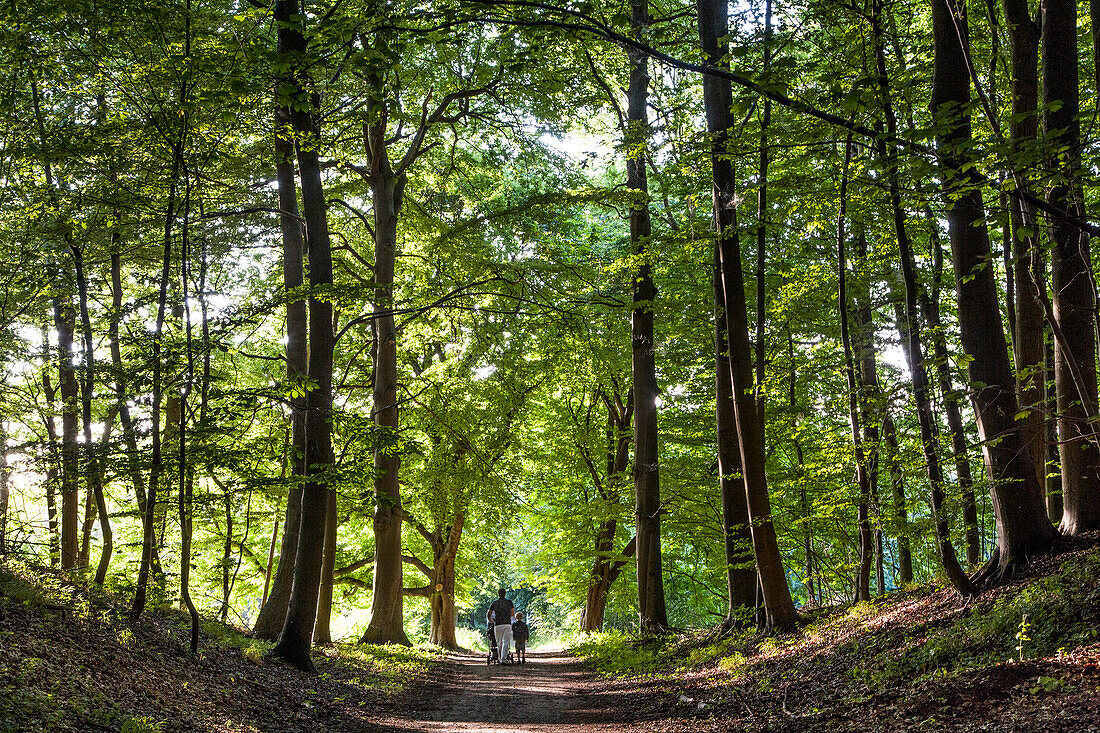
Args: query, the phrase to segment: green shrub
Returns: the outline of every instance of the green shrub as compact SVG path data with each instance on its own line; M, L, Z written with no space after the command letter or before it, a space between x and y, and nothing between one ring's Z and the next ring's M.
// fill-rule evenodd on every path
M120 733L164 733L165 729L165 723L149 717L138 716L130 718L124 721L121 726Z
M570 652L584 659L600 674L618 676L653 672L657 668L658 650L652 646L646 646L635 637L618 631L596 634L592 634L582 638L568 648Z

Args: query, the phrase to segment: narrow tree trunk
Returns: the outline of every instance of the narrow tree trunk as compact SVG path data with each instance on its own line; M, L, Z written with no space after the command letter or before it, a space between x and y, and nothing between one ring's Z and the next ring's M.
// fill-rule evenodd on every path
M931 335L935 357L934 362L950 435L956 475L963 503L963 517L968 565L973 568L980 562L980 548L977 505L968 453L967 443L958 396L950 376L950 355L947 347L944 328L940 318L938 303L927 295L926 291L918 286L922 309Z
M898 566L897 585L902 586L913 582L913 569L907 506L905 492L904 474L901 467L900 452L895 424L888 411L883 417L883 431L886 460L891 479Z
M70 243L70 248L74 261L78 288L79 302L84 344L84 381L82 407L84 446L86 458L86 471L98 516L102 537L102 550L94 579L97 585L103 585L113 552L113 534L103 491L103 474L99 464L98 448L92 438L92 408L95 380L94 339L88 307L88 291L86 274L84 268L83 251Z
M661 549L661 532L657 413L656 401L658 394L655 370L654 305L657 294L652 275L651 225L649 211L645 153L649 137L647 108L649 75L647 55L630 49L630 75L625 146L627 150L627 187L634 195L630 211L630 236L633 255L639 264L633 279L633 305L631 313L632 365L635 422L634 457L634 481L636 500L637 572L638 598L641 629L651 631L665 629L668 625L663 584ZM631 24L634 35L644 36L648 32L649 22L648 0L631 0Z
M76 568L79 562L79 448L77 440L78 432L78 388L73 360L73 346L75 323L75 314L70 302L60 298L54 304L55 329L58 335L58 357L59 385L62 405L61 466L61 568L66 569Z
M326 519L324 544L317 614L314 630L314 644L331 644L331 617L333 601L334 575L338 535L337 496L336 491L329 489L326 505Z
M989 266L991 252L981 195L969 166L971 131L969 115L970 86L966 55L969 33L965 12L956 0L932 0L934 55L932 109L939 122L937 144L940 149L949 227L956 280L961 341L967 357L975 412L992 485L992 500L998 532L998 546L988 571L1002 576L1033 555L1050 551L1057 535L1046 518L1037 473L1029 449L1014 418L1019 411L999 308L994 273Z
M727 583L727 625L733 623L739 610L753 608L757 583L751 550L752 543L743 478L737 476L741 471L732 385L732 375L720 261L721 242L729 240L732 251L740 251L735 202L736 178L728 153L730 135L736 124L732 114L732 89L729 81L706 74L703 78L703 90L711 152L712 176L712 205L716 234L714 249L713 290L715 317L716 389L716 432ZM728 44L728 9L726 3L703 0L697 5L700 42L707 64L727 66Z
M4 414L0 411L0 556L8 553L7 531L9 506L9 474L8 451L8 433Z
M331 438L332 397L332 375L334 340L331 302L319 294L332 283L331 249L318 146L318 96L311 88L307 72L300 66L307 43L304 33L304 20L298 0L278 0L275 7L275 19L278 26L279 55L289 63L296 97L308 100L308 104L297 103L291 111L301 182L302 206L308 239L310 296L309 301L309 355L307 375L313 387L308 391L305 427L305 473L301 505L301 519L291 595L285 622L273 654L304 670L313 671L310 650L316 614L322 562L328 491L328 470L333 462Z
M1059 455L1056 392L1052 380L1046 379L1043 385L1043 404L1045 408L1044 414L1045 451L1043 459L1045 472L1044 479L1044 491L1048 517L1052 523L1059 524L1062 518L1063 506L1061 471ZM1045 375L1053 375L1054 351L1053 340L1048 336L1044 341Z
M857 281L852 298L853 310L851 314L855 333L854 352L857 367L856 374L859 390L859 410L863 433L863 450L868 490L866 497L861 497L862 509L866 516L860 526L861 570L868 577L872 568L866 567L873 556L878 595L884 594L881 524L878 507L879 456L880 452L879 412L882 399L877 370L874 327L870 302L869 286L865 276ZM865 274L867 259L867 238L862 228L856 239L856 254Z
M151 462L146 509L143 519L143 532L142 555L131 616L135 619L143 613L146 602L148 580L151 564L156 548L156 521L159 489L163 471L161 402L163 397L163 379L162 340L167 311L167 297L170 279L173 231L176 215L178 181L182 162L182 147L178 144L173 147L173 160L169 183L169 191L162 238L162 261L158 300L156 325L152 340L153 377L151 414L152 422L152 437Z
M365 145L370 154L370 183L373 206L375 249L374 280L375 284L372 326L374 341L373 413L378 444L374 456L374 483L375 505L373 521L375 557L371 619L360 643L409 643L403 628L402 508L399 478L400 456L397 450L399 423L399 411L397 397L397 334L393 311L393 288L397 243L398 216L402 206L406 179L404 171L395 173L390 164L387 146L387 109L381 97L381 78L372 81L380 97L367 103L371 121L365 127Z
M837 230L837 258L839 275L838 294L838 305L841 337L845 362L845 374L847 386L850 435L853 442L855 461L856 480L858 488L857 521L859 544L859 559L856 571L853 602L870 601L869 580L872 562L872 537L869 518L870 485L869 464L864 445L860 411L860 387L857 383L854 352L851 339L849 298L847 290L846 224L848 173L852 156L852 135L848 134L846 143L843 166L841 170L840 203Z
M291 386L289 463L291 482L288 492L278 566L268 595L267 588L270 576L265 581L264 601L253 628L255 637L272 640L277 639L285 621L293 580L302 510L302 486L300 481L305 469L305 392L302 381L308 367L307 312L305 299L288 300L286 308L286 336L287 382ZM291 128L289 110L280 106L275 113L275 149L282 242L284 290L289 293L299 290L304 282L303 258L305 250L302 221L299 213L295 172L294 132Z
M1055 350L1054 370L1059 424L1063 511L1060 529L1069 536L1100 528L1100 449L1095 426L1088 421L1096 416L1097 396L1096 351L1096 315L1088 237L1065 219L1055 218L1051 225L1052 253L1052 281L1054 316L1065 340ZM1043 117L1046 143L1058 152L1050 162L1055 178L1047 196L1051 205L1076 217L1083 217L1078 177L1080 136L1077 37L1077 3L1073 0L1043 0L1042 49L1044 110Z
M50 377L50 356L51 348L48 328L42 325L42 368L41 379L46 405L44 420L47 436L45 483L48 529L48 542L51 567L58 567L60 562L60 537L56 497L60 460L60 442L57 432L55 416L56 398L56 390Z
M768 177L770 160L769 137L772 111L770 98L764 97L761 104L759 148L756 269L756 294L755 385L758 419L763 426L765 419L765 398L764 389L766 353L764 333L766 313L765 283L766 245L768 217ZM764 20L762 48L763 57L761 74L766 78L771 64L772 0L764 0Z
M220 605L218 614L222 623L226 623L230 606L231 584L232 547L234 530L233 525L233 514L230 494L227 486L223 493L223 507L226 524L223 544L221 565L222 577L222 601Z

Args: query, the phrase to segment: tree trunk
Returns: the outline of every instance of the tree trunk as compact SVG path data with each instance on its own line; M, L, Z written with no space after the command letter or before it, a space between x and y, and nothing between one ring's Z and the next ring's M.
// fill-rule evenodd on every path
M331 644L331 618L333 599L334 575L338 535L337 496L336 491L329 489L326 504L326 519L323 555L317 614L314 630L314 644Z
M1043 389L1045 447L1044 460L1044 492L1048 517L1052 523L1057 524L1061 521L1063 510L1061 472L1059 456L1056 392L1051 380L1044 380ZM1045 375L1053 375L1054 350L1052 339L1046 338L1044 342L1044 353Z
M856 360L860 418L863 432L862 447L868 491L860 500L862 515L860 525L860 569L869 587L870 564L873 557L878 596L883 595L884 589L881 538L881 521L878 510L879 455L880 451L879 413L882 402L876 362L875 333L870 302L869 286L865 276L858 280L852 296L853 309L851 314L855 336L853 354ZM857 256L865 274L867 258L867 239L862 229L856 239Z
M293 580L302 510L302 487L300 480L305 470L305 392L302 382L308 368L307 312L305 299L288 301L286 308L286 335L287 383L291 385L289 466L291 477L291 487L288 492L278 566L268 595L265 581L265 597L252 631L257 638L273 640L278 638L285 621ZM288 110L280 106L275 113L275 149L282 243L284 291L291 293L302 287L304 280L303 258L305 250L302 221L299 215L295 169L294 135Z
M431 585L428 590L431 613L431 622L429 643L437 645L448 651L461 651L456 635L455 574L455 564L464 526L465 516L462 512L456 512L449 528L437 532L433 548L433 565L429 579Z
M1033 554L1050 552L1057 534L1046 518L1038 476L1029 449L1014 418L1019 411L999 308L993 269L988 266L992 257L981 196L970 163L971 128L969 114L970 92L966 47L970 39L965 12L956 0L932 0L934 52L932 111L939 121L937 141L944 178L945 196L957 290L959 324L963 350L969 358L968 371L979 432L992 484L992 500L998 532L998 545L987 574L1005 575Z
M77 440L78 432L78 388L73 360L73 346L75 323L75 314L71 304L61 297L54 301L55 328L58 335L58 357L59 385L62 405L61 467L61 563L63 570L77 567L79 559L79 448Z
M1100 528L1100 449L1095 426L1088 423L1096 414L1097 399L1096 348L1096 316L1088 237L1065 219L1055 218L1051 224L1052 254L1052 281L1054 316L1065 340L1055 350L1054 370L1059 428L1063 510L1060 529L1069 536ZM1077 182L1080 144L1077 38L1077 4L1072 0L1043 0L1042 43L1044 109L1043 117L1046 142L1051 149L1059 151L1050 162L1055 178L1047 196L1051 205L1076 217L1083 217L1082 196Z
M56 493L60 462L60 442L57 432L55 416L56 390L50 377L50 356L51 348L48 328L42 325L42 366L41 381L46 404L46 409L43 418L47 434L47 447L45 479L45 489L47 509L49 555L51 567L58 567L60 562L60 536L57 510Z
M0 556L8 553L7 531L9 504L9 474L8 451L8 434L4 414L0 411Z
M331 248L318 147L317 94L313 90L302 60L307 45L303 16L297 0L278 0L275 6L279 55L288 63L294 91L290 96L296 100L290 115L295 134L309 262L309 354L307 375L313 387L307 393L305 428L305 472L302 492L300 525L292 588L286 618L277 644L272 653L300 669L313 672L310 650L316 614L322 563L328 492L328 470L334 461L331 440L333 341L332 304L317 294L332 283ZM280 106L286 106L289 100L280 100Z
M764 427L758 419L759 415L751 390L752 366L743 272L739 251L735 250L729 238L719 238L723 296L730 350L735 417L737 424L743 479L745 485L753 548L766 615L766 626L779 629L790 628L797 624L798 617L790 592L772 520L765 465ZM709 10L710 0L703 0Z
M1036 296L1036 287L1046 288L1043 254L1034 226L1034 213L1032 207L1018 197L1009 197L1011 209L1010 223L1013 236L1013 266L1016 285L1016 301L1013 345L1015 350L1016 383L1019 405L1027 413L1019 420L1023 439L1033 456L1037 477L1043 483L1045 472L1044 461L1039 459L1045 452L1045 435L1043 402L1044 382L1044 320L1042 308ZM1033 157L1038 128L1038 64L1039 30L1029 14L1029 0L1002 0L1011 49L1011 113L1009 133L1013 154L1025 161ZM1030 188L1029 166L1021 162L1020 170L1012 172L1016 185Z
M895 423L887 410L883 418L883 432L886 460L891 480L898 565L897 584L900 587L913 582L913 569L907 506L904 485L904 474L901 467L900 452Z
M381 95L382 80L376 77L372 82L380 97L368 102L369 123L365 125L365 144L370 156L370 182L373 207L375 247L374 280L375 284L372 325L374 341L373 413L378 443L374 455L375 507L373 521L375 556L371 620L359 643L387 643L410 644L403 628L402 508L399 479L400 457L398 450L399 411L397 397L397 335L393 312L393 288L397 242L398 216L402 206L406 177L404 172L394 172L389 159L386 138L387 109Z
M852 135L848 134L846 142L843 166L841 170L840 203L837 228L838 298L840 330L845 362L845 374L847 386L850 435L853 442L855 461L856 480L858 488L857 521L859 544L859 556L854 585L853 603L870 600L869 580L872 563L872 535L869 516L870 486L869 460L864 445L860 405L861 389L857 382L854 350L852 344L850 324L850 304L847 290L846 225L848 174L852 156Z
M712 205L716 235L714 248L713 289L715 316L716 388L716 432L727 583L727 625L734 622L738 610L753 608L757 583L751 548L751 537L743 479L737 476L741 471L733 397L731 366L720 262L720 251L723 240L729 240L731 250L740 251L735 205L736 177L728 153L730 134L737 124L732 114L732 89L729 81L706 74L703 78L703 90L711 152L712 176ZM709 65L728 65L728 9L726 3L704 0L697 5L700 41L705 59Z
M638 602L641 629L656 632L668 626L663 585L661 547L661 509L659 478L657 407L658 389L655 372L654 305L657 294L652 275L651 225L649 211L645 153L649 137L647 112L648 94L648 57L634 49L628 51L630 59L630 74L625 144L627 151L627 187L634 195L630 211L630 235L632 252L639 266L634 276L631 318L633 390L635 419L634 458L633 468L636 505L637 569ZM633 33L642 37L648 32L649 22L648 0L631 0Z
M88 290L82 250L70 243L70 248L74 261L78 288L79 302L84 344L84 379L82 409L84 444L86 459L86 472L94 499L102 535L102 550L94 579L95 584L103 586L113 551L113 534L103 491L103 474L99 464L98 447L92 438L92 408L95 381L94 338L88 308ZM104 436L104 445L108 437Z

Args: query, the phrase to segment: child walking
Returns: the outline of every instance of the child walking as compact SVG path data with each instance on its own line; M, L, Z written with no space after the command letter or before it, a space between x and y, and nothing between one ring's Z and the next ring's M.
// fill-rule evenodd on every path
M517 611L515 615L516 620L512 627L512 634L516 649L517 663L521 664L526 663L526 647L529 636L529 630L528 626L524 620L524 614Z

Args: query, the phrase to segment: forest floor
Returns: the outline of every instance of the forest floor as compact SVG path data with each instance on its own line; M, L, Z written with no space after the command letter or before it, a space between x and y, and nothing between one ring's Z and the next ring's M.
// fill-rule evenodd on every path
M269 646L214 622L205 623L200 654L189 655L187 619L172 611L153 611L131 624L118 597L88 591L83 581L9 561L0 562L0 731L118 731L122 733L257 732L500 733L507 731L582 733L707 733L711 731L1100 731L1100 536L1070 544L1064 553L1034 561L1022 575L965 602L946 588L920 587L856 606L802 611L806 626L781 636L696 630L643 641L616 634L593 637L572 650L531 653L528 665L486 666L484 655L441 655L425 650L336 645L315 651L319 675L305 675L263 656Z

